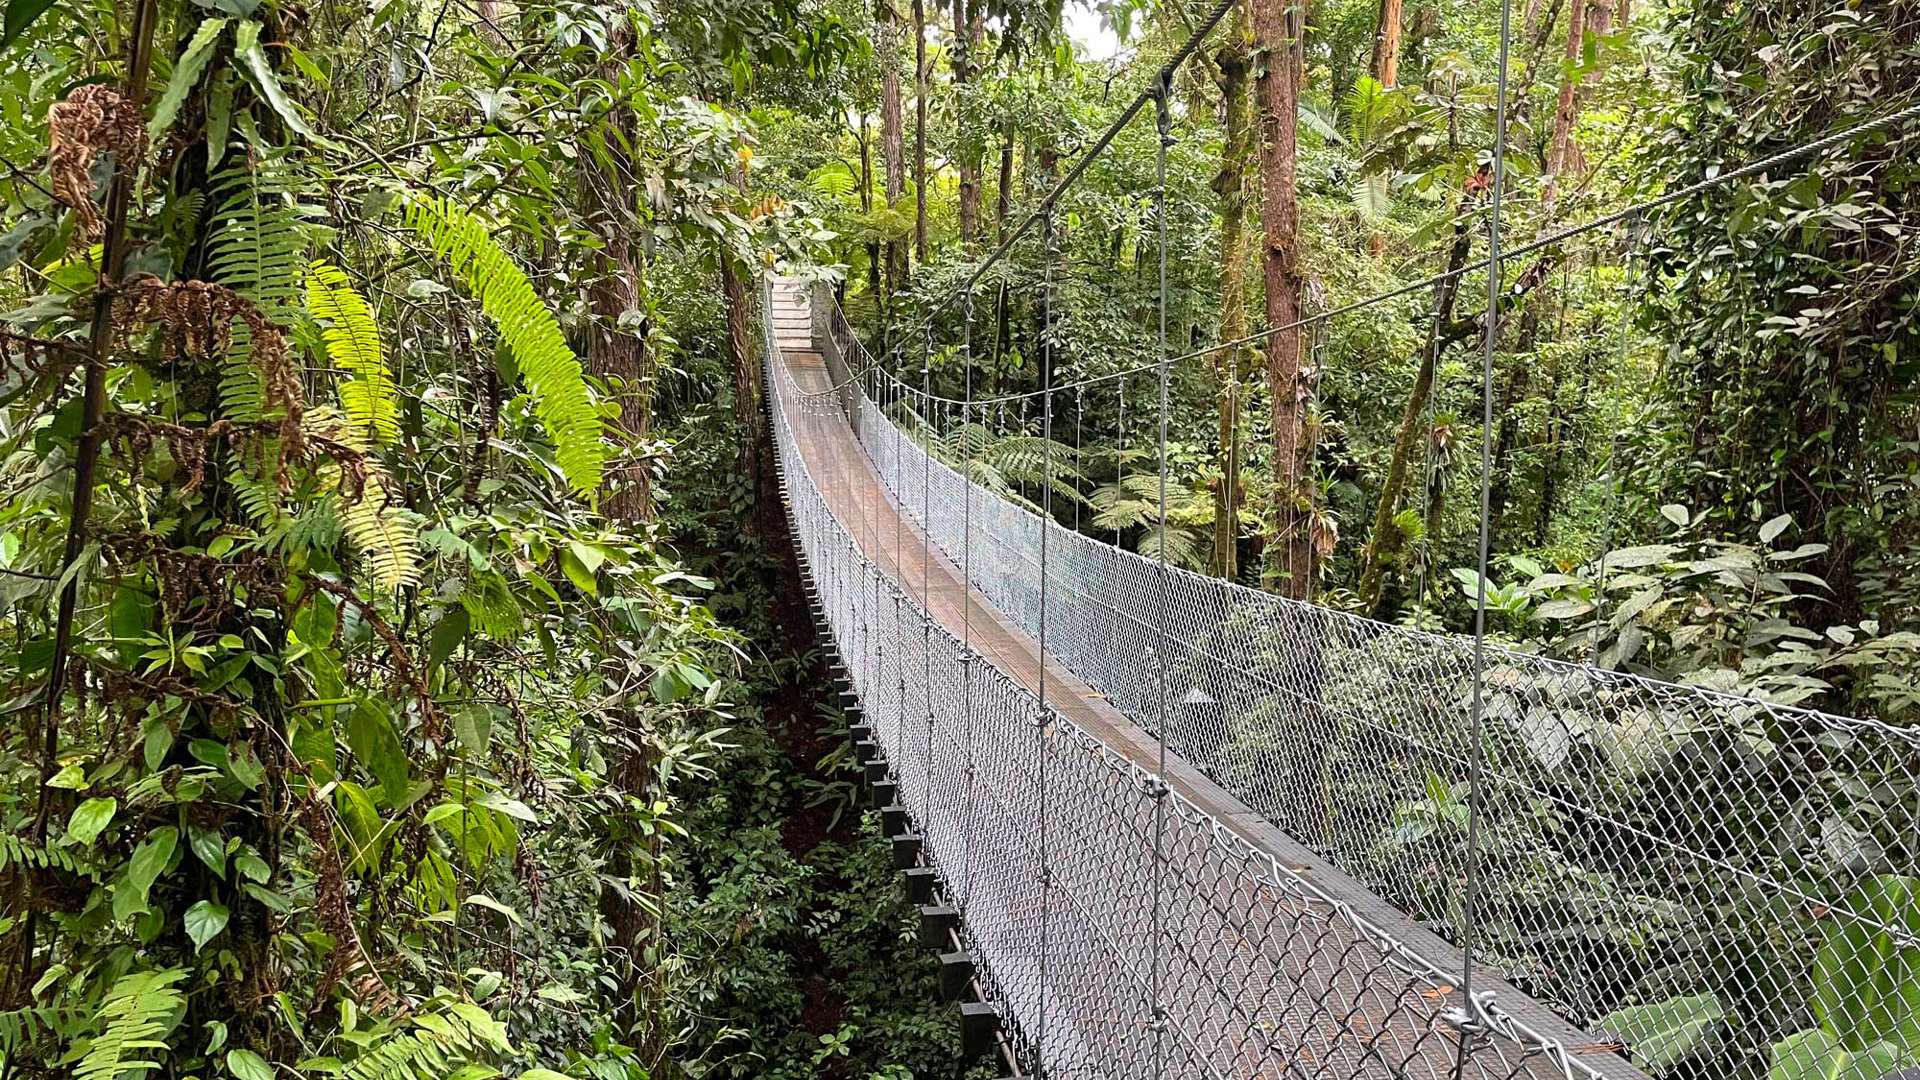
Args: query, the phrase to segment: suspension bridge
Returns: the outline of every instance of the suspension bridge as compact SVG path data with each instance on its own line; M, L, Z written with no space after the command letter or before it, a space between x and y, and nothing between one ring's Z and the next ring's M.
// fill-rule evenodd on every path
M858 709L857 743L901 865L912 863L925 925L971 985L1013 1071L1043 1077L1429 1078L1878 1080L1920 1065L1920 768L1919 731L1502 649L1485 640L1485 460L1477 633L1440 635L1369 620L1175 568L1068 527L1053 512L1053 461L1040 468L1039 494L981 482L974 455L995 437L1033 438L1050 455L1056 414L1079 415L1091 380L990 399L975 398L966 341L967 396L941 397L928 378L929 326L918 373L868 352L825 287L769 274L763 283L767 399L792 530L818 618ZM1163 199L1170 80L1225 5L963 284L961 301L1035 224L1048 225L1044 289L1052 290L1054 205L1120 128L1157 102ZM1531 251L1617 224L1631 234L1649 209L1920 117L1911 107L1522 246ZM1312 325L1473 272L1488 272L1482 423L1492 431L1492 365L1501 267L1498 138L1486 261L1303 320ZM1159 515L1165 529L1168 365L1165 331L1165 214L1160 212Z

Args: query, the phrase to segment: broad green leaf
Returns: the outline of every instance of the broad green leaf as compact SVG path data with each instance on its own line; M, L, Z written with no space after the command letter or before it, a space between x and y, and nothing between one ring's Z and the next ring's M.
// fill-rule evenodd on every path
M194 943L196 953L200 951L208 941L219 934L229 922L229 912L226 907L212 901L203 899L190 906L184 916L184 925L190 939Z
M84 767L76 762L65 766L46 782L46 786L66 790L82 790L87 786Z
M574 1080L564 1074L543 1068L535 1068L524 1071L519 1074L519 1080Z
M242 61L251 80L274 111L290 129L323 146L334 146L333 142L314 131L293 101L288 97L260 43L261 24L247 19L237 25L235 37L235 57Z
M1687 507L1679 504L1665 504L1659 508L1659 513L1675 525L1683 528L1687 526L1691 519L1691 514Z
M116 921L148 912L148 894L154 882L170 861L177 847L178 831L172 825L154 830L135 850L129 860L122 880L115 885L113 910Z
M593 571L588 568L571 547L561 549L559 556L563 571L576 588L589 595L597 595L597 583Z
M1911 943L1920 939L1920 878L1886 874L1870 878L1847 898L1843 909L1855 917L1835 916L1827 927L1825 940L1813 959L1813 1010L1822 1028L1837 1037L1845 1048L1863 1053L1884 1040L1920 1050L1920 946Z
M168 83L157 103L148 125L149 138L158 141L171 125L181 105L198 81L228 21L224 18L211 18L202 22L176 62Z
M1767 1080L1879 1080L1896 1070L1903 1056L1899 1047L1889 1043L1879 1043L1856 1050L1848 1048L1830 1032L1817 1028L1800 1032L1774 1044Z
M483 893L472 893L465 898L465 903L496 912L506 917L516 925L525 925L522 917L511 907Z
M252 1050L234 1049L226 1055L226 1065L229 1072L239 1080L275 1080L274 1070L266 1060Z
M430 636L428 662L429 668L443 664L467 636L470 628L471 617L465 606L455 605L450 607L435 625Z
M189 827L189 847L200 861L215 872L217 876L224 877L226 870L226 851L224 838L218 830Z
M54 6L55 0L7 0L4 17L4 23L0 25L0 50L9 46L47 11Z
M1781 514L1762 525L1758 535L1761 543L1769 544L1784 532L1792 522L1792 514Z
M111 822L118 808L117 799L110 797L91 798L78 805L70 816L67 828L67 839L82 846L91 844Z
M264 883L270 875L270 869L263 859L256 854L249 851L237 855L234 860L234 866L241 875L256 883Z
M470 754L477 755L485 754L489 746L492 726L492 714L490 708L479 703L462 709L455 714L453 723L456 736L464 749Z
M391 807L401 806L409 793L409 771L404 749L385 710L372 701L362 700L355 706L348 723L349 746L362 764L381 784L383 800Z
M1725 1011L1715 994L1671 998L1661 1002L1624 1008L1607 1015L1600 1022L1601 1027L1620 1036L1626 1042L1634 1063L1657 1073L1662 1073L1694 1053L1725 1017Z

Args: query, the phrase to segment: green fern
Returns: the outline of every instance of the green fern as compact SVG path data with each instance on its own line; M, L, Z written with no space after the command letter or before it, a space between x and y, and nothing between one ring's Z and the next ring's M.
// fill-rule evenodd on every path
M40 846L17 835L0 836L0 871L11 865L20 864L42 869L56 869L82 876L97 877L97 869L64 849Z
M306 280L307 311L324 324L323 335L328 357L334 365L354 376L340 385L339 396L343 410L356 427L369 433L376 444L391 444L398 436L397 390L386 363L379 332L367 301L354 289L346 273L322 260L309 265Z
M339 488L344 479L340 466L330 465L321 470L321 480L333 488L327 500L350 546L359 554L366 576L389 592L418 582L420 572L419 533L413 517L404 507L389 502L388 477L375 458L364 456L365 477L359 499L351 499ZM327 407L308 412L308 428L315 433L338 442L363 455L370 450L360 429Z
M160 1068L161 1063L143 1056L146 1051L166 1051L167 1043L159 1037L169 1031L184 1010L185 995L172 986L188 974L184 969L174 968L157 971L139 971L119 978L108 991L98 1011L98 1019L105 1027L81 1047L77 1044L72 1050L82 1055L73 1075L78 1080L112 1080L129 1073L142 1073Z
M554 443L556 460L570 484L581 493L591 493L600 486L607 449L602 437L602 419L591 397L578 357L569 349L556 319L539 299L527 277L493 238L488 224L448 199L415 198L406 203L405 224L423 237L475 295L511 349L533 398L534 410Z
M257 167L228 170L213 178L212 187L218 205L210 247L209 276L252 302L270 322L290 328L298 318L301 273L310 244L297 201L298 177L282 162L272 160ZM242 321L232 327L232 342L220 374L220 399L224 415L239 422L252 422L264 419L264 385L259 370L251 361L250 331Z
M478 1006L456 1001L443 1011L420 1013L414 1017L412 1029L385 1038L375 1048L347 1064L342 1080L423 1080L448 1076L464 1064L489 1055L489 1051L512 1052L503 1027Z

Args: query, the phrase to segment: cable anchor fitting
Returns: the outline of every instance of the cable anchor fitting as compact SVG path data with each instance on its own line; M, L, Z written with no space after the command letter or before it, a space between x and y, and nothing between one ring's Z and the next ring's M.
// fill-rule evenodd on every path
M1464 1005L1455 1006L1442 1013L1441 1019L1456 1030L1467 1036L1483 1034L1496 1029L1499 1023L1494 1010L1494 992L1490 990L1474 992Z

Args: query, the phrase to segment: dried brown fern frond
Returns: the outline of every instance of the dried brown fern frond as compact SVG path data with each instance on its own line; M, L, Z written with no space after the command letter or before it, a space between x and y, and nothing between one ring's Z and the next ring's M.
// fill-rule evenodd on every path
M92 168L99 154L109 149L117 155L117 168L131 171L143 157L146 149L145 129L138 111L113 87L103 84L90 84L77 88L67 99L50 107L48 117L50 141L48 162L53 196L76 213L80 234L89 241L99 239L104 229L93 197Z

